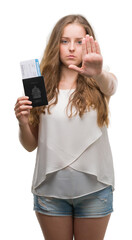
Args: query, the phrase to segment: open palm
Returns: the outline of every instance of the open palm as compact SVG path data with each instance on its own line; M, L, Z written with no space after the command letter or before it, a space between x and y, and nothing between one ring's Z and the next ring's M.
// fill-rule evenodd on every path
M83 75L88 76L86 77L91 77L96 76L102 72L103 58L102 58L99 45L97 41L94 41L93 37L88 35L86 35L86 36L82 41L82 67L80 68L74 65L69 65L69 68L74 70Z

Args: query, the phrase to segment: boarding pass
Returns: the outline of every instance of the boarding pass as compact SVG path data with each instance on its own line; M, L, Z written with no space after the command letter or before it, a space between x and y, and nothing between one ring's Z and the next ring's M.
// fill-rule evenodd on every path
M40 68L39 64L39 60L37 59L31 59L33 60L29 60L20 62L21 71L22 75L22 79L25 79L34 77L41 76Z

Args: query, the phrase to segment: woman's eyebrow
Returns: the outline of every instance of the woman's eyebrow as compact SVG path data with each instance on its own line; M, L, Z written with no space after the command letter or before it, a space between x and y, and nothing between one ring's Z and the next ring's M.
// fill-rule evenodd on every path
M80 38L76 38L74 39L80 40L81 38L81 40L85 37L78 37ZM71 38L67 37L64 36L60 38L70 39Z

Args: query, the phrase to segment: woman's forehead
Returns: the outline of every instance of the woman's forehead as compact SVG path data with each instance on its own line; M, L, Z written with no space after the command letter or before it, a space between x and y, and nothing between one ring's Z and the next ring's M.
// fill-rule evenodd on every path
M71 23L64 27L62 34L62 37L72 38L70 37L79 38L83 38L86 34L86 32L84 28L81 24L77 23Z

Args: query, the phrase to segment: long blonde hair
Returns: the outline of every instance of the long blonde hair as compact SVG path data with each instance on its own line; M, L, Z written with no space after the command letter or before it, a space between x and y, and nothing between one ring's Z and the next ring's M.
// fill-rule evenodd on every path
M35 126L39 123L39 117L41 113L45 114L45 108L47 108L48 114L51 114L50 107L58 103L58 97L59 89L58 89L60 78L60 68L61 64L59 54L60 41L64 27L72 23L77 23L81 24L84 28L87 34L92 35L95 41L95 35L93 30L91 26L87 20L83 16L79 15L69 15L60 19L56 24L52 32L40 64L40 69L41 73L44 77L45 84L47 95L48 103L53 99L55 100L47 106L37 107L33 108L30 112L29 119L29 123ZM81 118L86 110L90 107L97 110L97 122L99 127L106 125L108 128L109 120L108 116L109 112L108 102L106 97L100 90L96 82L93 78L83 77L85 76L78 75L77 83L75 91L70 95L69 102L67 106L67 111L70 104L70 115L67 114L70 119L73 116L72 111L74 105L76 112L74 116L78 113Z

